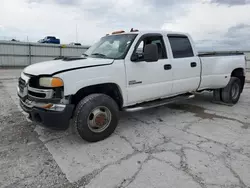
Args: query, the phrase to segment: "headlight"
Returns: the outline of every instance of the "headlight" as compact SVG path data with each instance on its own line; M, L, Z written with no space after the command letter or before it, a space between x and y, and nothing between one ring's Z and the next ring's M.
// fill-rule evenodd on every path
M63 86L63 82L62 79L58 78L50 77L41 77L39 80L39 85L43 87L61 87Z

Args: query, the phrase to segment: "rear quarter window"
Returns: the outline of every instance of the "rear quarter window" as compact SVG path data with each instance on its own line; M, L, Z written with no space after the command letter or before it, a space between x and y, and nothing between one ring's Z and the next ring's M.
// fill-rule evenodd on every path
M173 36L169 35L168 37L171 47L173 53L173 57L175 58L179 58L192 57L194 56L193 50L190 42L187 36Z

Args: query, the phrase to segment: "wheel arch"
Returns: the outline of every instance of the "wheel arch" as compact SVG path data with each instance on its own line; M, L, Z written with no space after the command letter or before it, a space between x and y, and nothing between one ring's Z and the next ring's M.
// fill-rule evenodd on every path
M124 101L122 94L121 88L115 83L111 83L105 83L88 86L82 88L77 91L76 94L72 95L71 102L76 105L82 99L90 94L99 93L105 94L111 97L118 105L120 109L122 108Z
M245 72L243 68L237 68L233 70L231 74L231 77L236 77L240 79L241 83L241 91L242 93L245 83Z

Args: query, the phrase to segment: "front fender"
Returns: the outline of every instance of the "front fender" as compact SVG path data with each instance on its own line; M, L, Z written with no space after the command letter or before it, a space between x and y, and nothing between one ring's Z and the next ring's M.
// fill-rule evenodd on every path
M100 84L111 83L118 85L119 87L124 100L124 104L126 104L127 100L126 81L126 77L123 64L118 62L114 65L110 66L106 66L96 67L84 69L80 69L72 71L63 72L55 75L54 76L62 78L64 82L64 96L72 95L76 94L79 90L86 87Z

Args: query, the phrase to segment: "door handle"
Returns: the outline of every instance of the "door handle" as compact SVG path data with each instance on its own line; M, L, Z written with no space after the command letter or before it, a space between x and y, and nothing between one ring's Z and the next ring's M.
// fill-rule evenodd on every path
M171 64L165 64L164 67L165 70L170 70L172 68Z
M192 67L196 67L197 65L197 63L195 62L191 62L190 65Z

